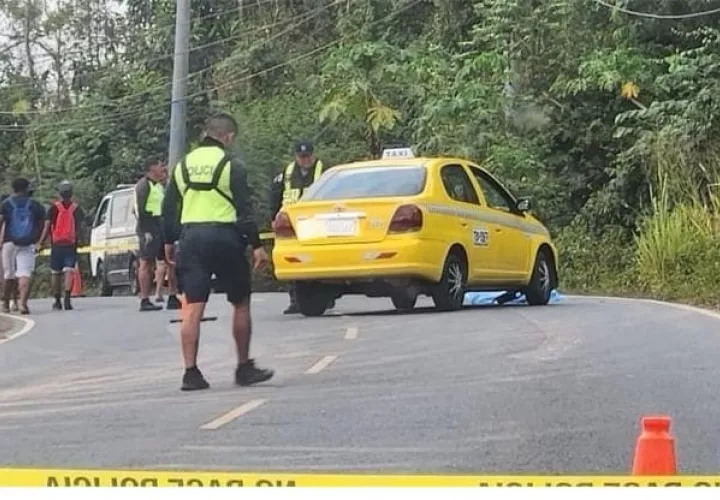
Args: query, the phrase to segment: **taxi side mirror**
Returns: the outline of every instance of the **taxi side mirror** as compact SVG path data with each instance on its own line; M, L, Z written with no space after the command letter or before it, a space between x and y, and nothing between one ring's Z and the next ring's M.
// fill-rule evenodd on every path
M529 198L521 198L517 200L516 207L517 211L522 213L529 212L531 209L531 203Z

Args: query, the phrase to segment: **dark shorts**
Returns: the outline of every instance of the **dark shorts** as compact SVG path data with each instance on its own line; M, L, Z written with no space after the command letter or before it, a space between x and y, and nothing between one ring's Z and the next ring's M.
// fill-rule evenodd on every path
M74 269L77 263L77 251L75 246L51 246L50 261L50 267L53 272L60 272L67 270Z
M246 247L235 227L201 226L193 226L185 229L178 245L177 266L178 285L189 303L207 302L211 289L211 278L214 273L220 286L225 292L230 303L235 304L245 301L251 296L251 277L250 268L245 251Z
M167 262L167 259L165 251L165 246L164 241L160 246L159 252L157 256L157 261Z
M154 231L150 233L153 237L149 242L145 237L145 233L138 233L139 245L139 258L146 260L160 260L164 259L164 243L163 236L161 231Z

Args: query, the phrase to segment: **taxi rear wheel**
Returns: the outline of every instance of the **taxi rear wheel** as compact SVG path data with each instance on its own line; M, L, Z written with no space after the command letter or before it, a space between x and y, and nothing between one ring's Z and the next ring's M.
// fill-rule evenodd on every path
M545 305L549 303L552 293L552 289L554 281L554 267L551 260L548 255L545 249L538 251L532 277L529 285L525 292L528 304L535 306L538 305Z
M308 283L298 282L296 289L296 301L301 314L305 316L312 317L322 316L326 311L330 301L333 297L329 290L321 285L313 283Z
M467 279L467 263L465 258L458 252L452 251L446 259L440 283L436 284L432 293L432 298L436 308L441 311L452 311L461 309L463 305Z
M409 311L414 309L416 303L418 298L416 294L409 295L406 293L397 292L392 295L391 298L393 304L396 309L402 311Z

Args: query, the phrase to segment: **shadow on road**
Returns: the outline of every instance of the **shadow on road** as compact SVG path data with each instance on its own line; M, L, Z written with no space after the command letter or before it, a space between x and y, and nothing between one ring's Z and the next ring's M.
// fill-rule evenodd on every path
M408 311L403 311L392 309L368 311L361 311L344 313L343 316L354 317L390 316L412 315L429 314L447 314L450 312L444 312L438 311L433 307L428 306L426 307L418 307ZM479 309L492 309L502 307L510 307L508 306L501 306L492 304L490 305L485 304L481 305L472 305L464 306L462 310Z

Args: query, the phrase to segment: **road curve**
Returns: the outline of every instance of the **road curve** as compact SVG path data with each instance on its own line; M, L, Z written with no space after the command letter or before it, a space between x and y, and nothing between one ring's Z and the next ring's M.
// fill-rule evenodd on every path
M138 313L134 298L77 299L75 311L52 313L48 301L32 303L35 329L0 346L0 466L28 467L346 471L514 473L627 473L641 414L668 412L673 418L682 473L710 473L720 469L720 440L715 423L720 421L720 322L718 317L652 302L574 297L548 307L508 306L471 308L455 313L437 313L422 309L411 314L395 313L386 299L342 298L334 315L315 319L282 316L286 294L261 294L254 298L254 352L259 364L277 369L272 384L240 389L231 384L234 361L227 304L215 295L207 311L220 319L203 325L200 365L213 387L202 393L181 393L177 325L168 324L176 312Z

